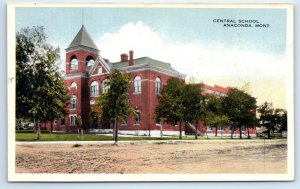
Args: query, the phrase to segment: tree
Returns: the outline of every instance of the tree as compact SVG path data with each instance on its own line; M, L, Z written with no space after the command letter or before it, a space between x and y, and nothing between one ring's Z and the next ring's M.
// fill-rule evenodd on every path
M77 125L80 129L81 135L83 135L83 129L82 125L83 127L82 119L80 115L79 114L76 118L76 123Z
M130 82L130 78L128 74L121 72L117 70L114 70L109 76L106 85L110 87L109 88L107 92L98 97L95 104L100 110L99 114L100 116L100 120L104 122L113 122L114 128L113 140L116 142L118 141L118 123L120 119L124 121L129 114L129 113L133 112L133 110L130 104L128 96L128 91Z
M17 32L16 39L16 117L18 118L30 120L34 122L37 128L36 139L39 140L40 136L40 121L52 120L55 118L61 118L61 116L66 114L66 108L67 92L63 83L62 75L59 71L57 64L59 57L59 48L55 48L48 44L46 40L47 38L43 27L34 27L32 28L24 28Z
M195 139L198 139L198 129L199 121L204 118L203 117L204 113L203 108L203 98L201 94L201 87L193 84L188 84L184 86L184 90L182 96L183 120L186 123L194 123L196 124L195 131Z
M219 96L214 95L207 98L206 108L206 112L205 121L207 124L212 126L215 127L215 136L217 136L218 126L224 127L225 125L230 123L230 122L229 118L225 115L224 110L222 105L223 101L222 103L223 98Z
M271 137L271 132L277 129L283 131L287 129L287 114L286 110L280 109L274 109L272 103L265 102L261 105L260 105L258 109L260 126L266 127L268 135L268 139L272 138Z
M231 126L231 138L233 137L233 133L237 127L238 129L239 127L240 134L240 138L242 138L242 127L244 126L248 128L250 126L254 125L256 122L256 116L255 111L257 107L256 102L256 98L253 97L249 94L243 90L235 88L231 88L226 96L223 101L224 112L225 114L228 118L232 125Z
M278 121L280 126L280 129L278 130L282 131L280 132L287 131L287 111L283 109L277 109L279 117Z
M184 82L176 78L170 78L167 82L162 91L162 95L158 97L159 103L157 107L156 108L156 117L159 118L163 118L167 121L166 122L172 125L175 125L179 123L179 139L182 139L182 123L184 115L183 104L183 100Z

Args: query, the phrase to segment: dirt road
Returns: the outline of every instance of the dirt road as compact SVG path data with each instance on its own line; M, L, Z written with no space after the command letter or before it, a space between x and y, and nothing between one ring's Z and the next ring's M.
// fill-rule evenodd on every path
M132 142L120 143L116 145L112 144L84 144L75 148L73 144L16 144L16 172L19 173L125 173L223 173L287 173L287 140L266 140L264 145L264 140L213 140L211 141L184 141L180 142L176 141L162 142Z

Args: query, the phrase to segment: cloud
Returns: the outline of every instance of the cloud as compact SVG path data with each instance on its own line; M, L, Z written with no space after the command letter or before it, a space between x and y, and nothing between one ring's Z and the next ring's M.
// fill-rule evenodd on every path
M111 63L120 61L120 53L128 53L129 50L134 50L134 58L146 56L166 62L170 63L176 69L182 73L187 74L189 78L192 76L200 81L210 84L220 84L232 86L240 86L249 82L254 92L261 99L258 101L269 100L269 96L264 95L273 92L275 83L282 84L277 88L285 89L286 67L287 62L284 54L279 55L268 53L259 52L254 49L239 48L239 44L232 48L228 48L222 44L213 43L209 44L203 44L195 42L184 43L173 40L164 39L159 33L154 31L147 25L141 22L130 23L123 25L116 33L106 33L98 38L96 42L100 50L101 55L106 58L110 59ZM263 82L265 92L260 92L256 89L261 89L258 85ZM281 92L280 99L285 97L284 91L276 91ZM272 87L268 88L268 82ZM284 101L283 99L277 100Z
M106 33L97 39L97 44L100 48L101 54L113 62L120 61L120 53L128 53L129 50L134 50L134 56L137 57L148 56L152 58L161 60L172 64L173 67L186 74L195 76L202 79L215 78L243 78L247 79L256 78L284 77L286 60L284 55L265 54L254 50L241 50L237 47L233 48L228 48L220 44L211 44L211 45L196 43L178 43L175 38L174 41L169 41L165 40L148 26L140 22L135 23L130 23L123 25L116 33Z

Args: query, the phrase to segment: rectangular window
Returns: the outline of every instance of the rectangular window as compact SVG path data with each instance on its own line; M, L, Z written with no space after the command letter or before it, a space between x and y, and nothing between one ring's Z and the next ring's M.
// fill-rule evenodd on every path
M70 125L72 126L76 126L76 116L75 115L71 115L70 118Z
M212 127L210 126L206 126L206 130L208 131L212 131Z
M134 124L139 125L137 124L141 124L140 123L141 114L139 110L135 110L135 117Z
M65 127L65 118L62 118L61 121L61 127Z
M98 96L99 92L99 88L98 85L94 85L96 86L91 86L91 97L95 97Z
M224 131L224 128L222 126L218 126L217 129L220 131Z
M70 102L70 109L76 109L76 99L71 99Z
M102 74L103 70L102 71L102 67L98 67L98 74Z

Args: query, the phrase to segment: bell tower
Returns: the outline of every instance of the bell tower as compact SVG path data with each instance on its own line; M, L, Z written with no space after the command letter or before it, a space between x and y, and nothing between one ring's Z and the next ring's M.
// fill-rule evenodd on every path
M83 24L81 28L79 31L76 35L75 37L66 50L66 73L67 75L79 73L87 73L88 71L93 65L96 60L99 54L99 51L97 47L87 32Z
M94 63L99 55L99 51L97 47L85 29L83 24L81 28L66 50L66 66L65 85L69 90L70 100L69 111L69 115L65 119L66 130L77 130L76 118L80 115L82 119L84 129L89 125L89 111L90 107L89 84L89 78L87 74L92 67L93 67Z

